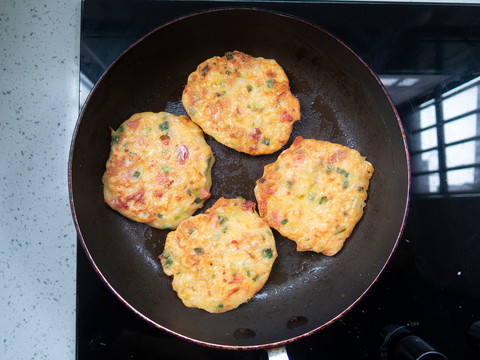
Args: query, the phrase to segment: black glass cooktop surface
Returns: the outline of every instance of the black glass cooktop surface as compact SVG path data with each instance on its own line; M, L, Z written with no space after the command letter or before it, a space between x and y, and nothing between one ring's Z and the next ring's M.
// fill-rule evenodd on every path
M286 346L290 359L414 359L423 354L422 358L479 359L480 315L480 150L480 5L461 5L386 3L255 2L122 1L83 0L82 7L80 77L81 101L113 60L134 42L157 27L181 16L205 9L233 6L276 10L302 18L325 29L345 42L376 72L392 97L405 128L411 160L412 183L410 208L404 232L397 249L384 273L363 299L343 317L321 331ZM220 350L193 344L166 333L145 322L121 303L99 279L79 244L77 279L77 359L186 359L194 356L198 359L267 359L265 350L243 351Z

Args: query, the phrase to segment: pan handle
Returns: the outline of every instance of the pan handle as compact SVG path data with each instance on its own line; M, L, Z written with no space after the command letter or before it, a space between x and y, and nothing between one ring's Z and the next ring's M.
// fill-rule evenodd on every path
M269 360L289 360L285 345L280 347L268 349L267 350Z

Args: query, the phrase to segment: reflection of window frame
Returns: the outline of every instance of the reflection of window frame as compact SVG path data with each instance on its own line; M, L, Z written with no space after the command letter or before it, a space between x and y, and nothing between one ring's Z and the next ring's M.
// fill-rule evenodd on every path
M420 177L438 174L439 182L438 192L422 192L417 194L422 195L434 195L461 194L475 194L480 193L480 156L479 152L480 134L480 78L477 78L464 85L458 87L452 90L437 96L432 100L426 102L419 106L415 115L410 124L412 129L409 134L410 140L414 142L415 136L420 140L422 132L435 128L437 136L437 145L432 147L425 148L421 148L420 144L416 143L418 150L410 151L411 159L415 157L420 158L422 154L435 150L438 152L438 169L434 170L430 170L414 171L415 166L412 162L412 180L414 181ZM474 87L478 87L477 91L476 108L446 120L444 120L443 102ZM476 132L471 136L445 144L445 125L472 115L476 115ZM448 167L447 162L446 149L449 147L467 143L473 141L477 142L475 158L473 163ZM473 168L474 174L474 183L471 189L450 190L447 180L447 174L452 171L467 169ZM420 111L429 107L433 105L435 113L435 122L431 125L424 127L418 126Z

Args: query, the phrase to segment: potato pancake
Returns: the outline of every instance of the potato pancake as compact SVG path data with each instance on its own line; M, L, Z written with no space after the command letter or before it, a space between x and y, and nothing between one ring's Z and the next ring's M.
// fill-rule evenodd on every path
M296 242L298 251L314 251L330 256L334 255L342 248L345 241L351 234L355 226L362 216L370 180L374 170L372 165L357 151L341 145L328 142L297 137L290 148L281 153L276 162L266 166L262 178L256 181L255 195L259 205L259 213L269 224L283 235Z
M164 272L173 278L172 287L186 306L203 309L212 313L222 313L236 308L253 297L263 286L268 278L277 255L274 237L270 228L255 210L255 203L241 198L233 199L220 198L214 205L203 214L197 215L183 221L176 230L168 234L163 253L160 257Z
M133 115L115 131L111 130L111 150L103 178L105 202L113 209L130 219L161 229L174 229L184 219L192 215L210 195L211 179L211 170L214 160L211 149L205 141L203 133L199 127L185 116L177 116L164 112L157 113L146 112Z
M212 136L219 142L238 151L253 155L270 154L280 149L289 139L294 122L300 120L300 105L298 100L291 92L289 86L289 80L281 66L274 60L260 57L256 58L238 51L226 53L223 57L213 57L198 65L196 71L189 75L187 84L183 92L182 102L190 118L202 128L204 132Z

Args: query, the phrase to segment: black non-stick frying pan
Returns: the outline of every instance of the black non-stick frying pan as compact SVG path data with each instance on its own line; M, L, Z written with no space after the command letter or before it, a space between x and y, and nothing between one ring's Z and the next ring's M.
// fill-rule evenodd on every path
M277 346L307 335L332 323L359 301L382 272L395 248L402 231L407 211L410 176L405 137L397 114L384 88L368 66L338 39L318 27L291 16L255 9L224 9L203 12L182 18L160 27L133 45L109 67L89 96L79 119L72 143L69 168L70 197L73 216L83 247L97 272L119 299L140 316L158 328L200 344L233 349L248 349ZM185 307L171 288L171 279L163 273L158 256L162 252L167 232L128 220L104 204L101 180L110 147L109 127L116 128L134 113L147 111L185 114L180 98L189 74L205 59L237 49L252 55L275 59L284 69L290 80L291 91L300 99L302 119L296 123L287 148L297 135L339 143L358 150L375 167L364 216L340 252L332 257L310 252L297 252L294 243L274 231L279 255L266 286L250 301L229 313L215 314ZM264 166L276 160L279 153L254 157L227 148L206 136L216 159L213 169L212 195L201 211L207 209L221 196L228 198L240 196L255 202L253 190L256 180L262 176Z

